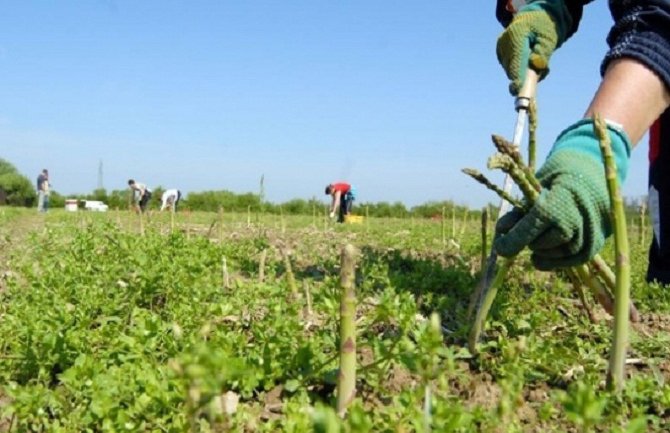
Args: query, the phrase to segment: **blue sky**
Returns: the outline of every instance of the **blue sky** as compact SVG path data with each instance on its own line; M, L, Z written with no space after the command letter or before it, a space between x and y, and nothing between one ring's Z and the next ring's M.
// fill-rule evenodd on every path
M0 155L32 179L43 168L49 168L54 188L64 194L91 192L97 185L98 162L103 160L105 188L124 189L127 179L190 191L226 189L236 192L258 191L259 178L264 174L267 199L277 202L295 198L323 197L323 187L331 181L346 180L357 186L359 201L401 201L410 206L431 200L450 200L473 207L499 199L460 172L464 166L485 170L485 160L492 152L491 133L511 136L516 116L505 76L495 57L495 41L501 29L494 16L494 1L252 1L98 1L82 2L13 2L4 4L0 24ZM588 5L579 31L552 58L552 72L539 88L539 154L542 159L561 130L581 117L599 81L599 64L606 50L605 38L612 21L605 0ZM632 197L646 194L646 137L635 153L624 193ZM493 180L502 181L499 173L488 173Z

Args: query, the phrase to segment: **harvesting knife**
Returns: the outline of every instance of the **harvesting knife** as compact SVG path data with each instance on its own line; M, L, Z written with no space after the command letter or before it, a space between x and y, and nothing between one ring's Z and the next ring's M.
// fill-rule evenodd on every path
M528 111L531 100L535 95L538 80L538 76L536 72L529 68L524 83L515 100L515 108L517 112L517 119L515 125L512 143L516 150L520 147L528 116ZM492 283L495 275L497 255L493 246L489 255L486 261L484 269L469 309L468 316L472 314L472 307L476 306L478 311ZM508 201L501 199L498 215L499 218L508 212L511 206ZM506 193L510 194L513 186L513 181L507 173L504 178L503 189Z

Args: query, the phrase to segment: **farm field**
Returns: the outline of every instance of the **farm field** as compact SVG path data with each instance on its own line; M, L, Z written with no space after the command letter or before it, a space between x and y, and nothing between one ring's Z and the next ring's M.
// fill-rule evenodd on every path
M410 219L368 219L362 224L337 225L318 217L178 212L173 228L169 214L156 214L145 220L126 212L101 213L52 211L43 216L26 209L0 208L0 332L3 336L0 357L2 379L0 431L29 432L307 432L670 432L670 290L643 282L650 234L631 224L632 297L643 319L632 328L625 390L619 395L604 390L611 336L611 318L591 300L600 321L590 322L566 278L534 271L525 256L518 260L494 304L477 357L467 350L467 306L481 266L482 245L479 215L447 217L447 221ZM357 306L357 395L343 420L334 411L339 354L340 250L349 242L359 250L356 280ZM441 333L430 326L432 313L439 314ZM603 255L612 264L610 244Z

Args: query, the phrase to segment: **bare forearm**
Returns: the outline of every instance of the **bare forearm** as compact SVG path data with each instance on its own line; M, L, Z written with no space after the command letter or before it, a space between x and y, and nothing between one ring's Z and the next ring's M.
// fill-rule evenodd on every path
M331 206L331 212L336 212L339 207L341 194L338 190L333 196L333 198Z
M670 92L661 79L653 72L641 63L632 59L625 58L611 62L598 90L586 112L584 117L591 117L597 113L611 121L621 124L628 135L631 143L635 146L653 123L670 105Z

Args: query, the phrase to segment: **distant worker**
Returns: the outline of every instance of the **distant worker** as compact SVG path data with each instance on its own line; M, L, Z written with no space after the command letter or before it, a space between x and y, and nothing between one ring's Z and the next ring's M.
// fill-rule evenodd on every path
M134 200L136 204L136 209L144 213L146 210L147 205L149 201L152 196L152 192L145 184L137 182L133 179L129 179L128 184L134 196Z
M334 218L337 211L338 213L338 217L337 221L341 223L345 221L345 217L350 214L355 198L355 190L350 184L343 182L329 184L325 189L325 194L333 196L330 208L330 218Z
M49 194L49 175L47 169L43 169L37 178L36 185L37 192L38 196L38 212L46 212L48 208Z
M178 189L168 189L163 192L161 199L162 204L160 210L162 211L168 208L173 209L171 210L176 211L178 202L181 200L182 194Z

